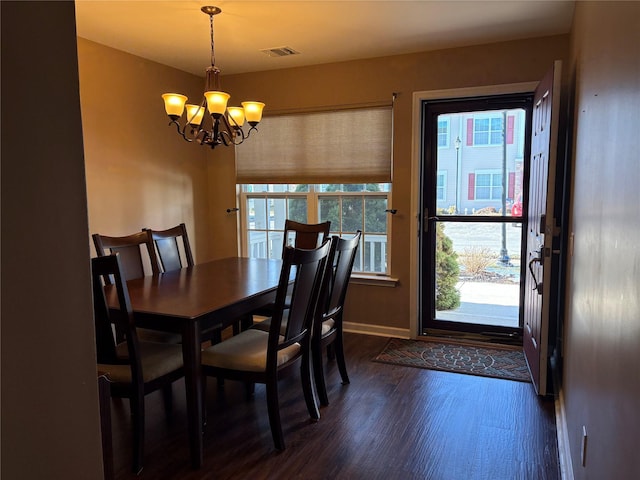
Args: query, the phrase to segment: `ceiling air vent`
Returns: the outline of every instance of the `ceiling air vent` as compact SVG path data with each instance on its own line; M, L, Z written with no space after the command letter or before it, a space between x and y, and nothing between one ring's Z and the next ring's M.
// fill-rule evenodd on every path
M268 49L260 50L264 53L271 57L280 57L300 54L301 53L295 50L290 47L282 46L284 47L277 47Z

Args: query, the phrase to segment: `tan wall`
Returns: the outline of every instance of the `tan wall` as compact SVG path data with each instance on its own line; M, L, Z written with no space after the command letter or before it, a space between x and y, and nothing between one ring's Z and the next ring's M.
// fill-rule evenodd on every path
M567 60L569 40L568 35L542 38L431 52L300 68L230 76L223 79L225 89L235 98L263 100L267 105L265 113L300 108L315 108L372 102L391 101L392 92L398 92L395 113L393 191L392 207L399 211L392 219L392 239L391 274L400 280L396 288L356 285L350 286L345 315L347 321L408 329L410 302L410 235L415 226L415 215L410 211L411 195L412 95L415 91L447 89L535 81L540 79L556 59ZM353 133L357 136L359 126L354 125Z
M574 251L567 294L568 310L565 325L565 345L563 391L574 476L578 479L623 479L640 478L640 457L636 451L640 440L640 293L640 250L637 245L640 234L640 166L637 137L640 130L640 2L577 2L572 37L572 60L570 71L574 84L574 173L572 230L574 234ZM588 435L586 465L581 465L581 438L584 425Z
M210 149L185 142L168 123L161 97L162 92L183 92L196 101L202 93L203 82L201 78L138 57L79 38L78 45L82 115L84 138L90 232L113 236L126 235L144 228L165 229L183 222L187 225L196 261L201 262L213 258L216 241L210 236L208 172L215 160Z
M87 218L76 48L74 2L4 2L0 3L2 24L2 210L1 324L2 384L1 478L6 479L52 479L81 480L102 478L102 469L94 337L92 317Z

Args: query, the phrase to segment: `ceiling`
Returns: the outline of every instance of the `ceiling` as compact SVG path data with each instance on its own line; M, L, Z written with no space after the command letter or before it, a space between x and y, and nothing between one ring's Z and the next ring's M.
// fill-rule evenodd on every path
M461 0L323 1L304 0L276 1L213 0L145 1L116 1L76 0L77 35L81 37L201 76L210 62L210 42L209 17L200 11L201 5L214 5L222 8L222 13L214 17L215 62L224 74L252 72L402 54L534 37L568 33L572 21L574 2L561 0L535 0L465 1ZM260 50L289 47L301 54L281 57L271 57Z

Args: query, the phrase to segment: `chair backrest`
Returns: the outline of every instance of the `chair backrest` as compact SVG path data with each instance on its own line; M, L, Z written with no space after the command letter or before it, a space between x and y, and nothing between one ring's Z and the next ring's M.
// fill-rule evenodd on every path
M332 318L336 323L341 321L348 285L362 234L359 230L352 238L331 237L331 247L327 262L317 311L318 315L315 322L316 333L320 334L322 327L322 322Z
M303 348L308 348L314 318L330 246L328 241L321 246L311 250L286 247L283 256L283 261L269 333L269 345L267 357L267 365L274 365L277 351L285 348L297 342L303 344ZM287 320L284 338L280 338L283 315L287 311ZM293 283L290 289L290 280L293 275Z
M331 222L327 221L322 223L314 224L306 224L287 219L285 220L283 246L283 255L284 253L284 247L290 246L301 249L314 249L323 244L328 238Z
M142 231L130 235L119 237L111 237L98 234L92 235L97 255L101 257L111 253L119 253L120 259L121 271L124 277L125 281L142 277L145 275L141 249L145 247L148 253L152 272L153 275L158 275L160 271L150 231ZM111 283L110 279L105 278L105 283Z
M118 364L129 365L131 369L131 378L136 382L142 382L142 372L137 334L126 281L123 275L119 252L104 256L91 259L93 292L94 313L97 359L98 364ZM116 338L113 331L123 332L127 345L128 356L124 358L117 355L116 350ZM103 278L113 278L113 285L107 286L117 298L118 309L109 308L103 282Z
M154 230L146 228L142 229L150 232L157 251L158 257L163 270L165 272L193 266L194 262L185 224L182 223L174 227L164 230ZM181 256L180 248L178 242L178 238L182 238L183 256Z

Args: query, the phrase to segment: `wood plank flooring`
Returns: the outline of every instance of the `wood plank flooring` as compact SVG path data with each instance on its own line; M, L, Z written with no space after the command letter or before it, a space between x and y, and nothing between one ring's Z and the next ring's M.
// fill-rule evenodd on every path
M204 465L197 471L190 469L183 382L174 385L174 410L169 420L165 415L160 391L147 396L146 450L144 471L138 477L130 473L130 431L128 402L112 400L116 479L191 480L226 479L324 479L375 480L401 479L466 480L559 479L554 407L552 399L539 399L528 383L382 364L370 361L386 344L387 338L347 333L345 339L350 385L341 385L335 361L326 363L330 405L322 409L320 422L310 422L297 377L281 382L281 414L287 449L280 453L274 449L268 423L264 385L257 385L254 399L246 400L243 385L228 380L222 390L210 378L207 387L208 424L204 436Z

